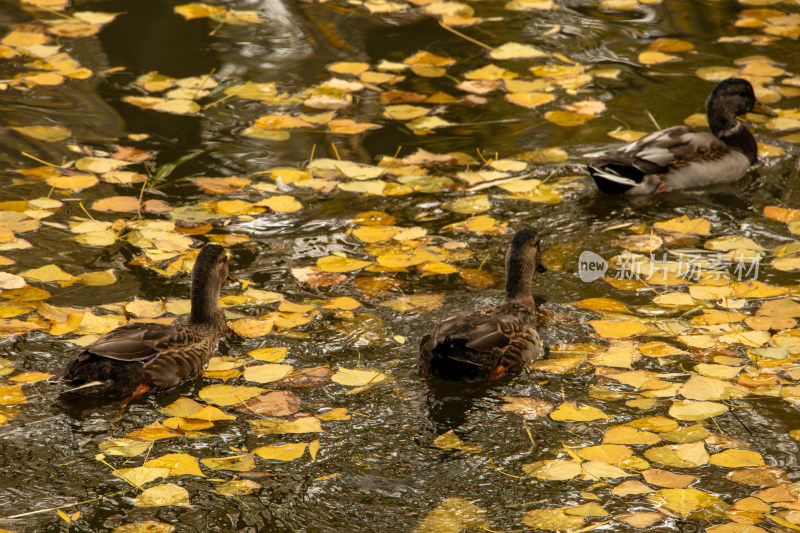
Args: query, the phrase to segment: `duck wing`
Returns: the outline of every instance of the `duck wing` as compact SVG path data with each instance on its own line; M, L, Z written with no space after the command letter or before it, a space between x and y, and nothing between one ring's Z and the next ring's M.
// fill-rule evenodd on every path
M500 375L506 371L517 372L529 361L538 355L541 349L535 327L535 316L527 309L508 309L498 307L479 312L454 315L441 323L434 333L423 338L420 347L419 361L424 373L436 375L440 378L455 381L485 381L493 378L498 367L503 366Z
M589 171L600 189L611 194L626 192L633 188L645 186L647 176L662 176L693 162L717 160L731 153L729 148L723 141L709 133L697 132L687 126L675 126L648 135L623 147L619 151L593 159L589 164ZM655 189L656 182L648 188ZM647 193L653 191L643 190L638 192Z
M198 335L190 329L155 323L132 323L117 328L85 348L84 353L120 361L136 361L145 362L166 351L188 347L199 342Z

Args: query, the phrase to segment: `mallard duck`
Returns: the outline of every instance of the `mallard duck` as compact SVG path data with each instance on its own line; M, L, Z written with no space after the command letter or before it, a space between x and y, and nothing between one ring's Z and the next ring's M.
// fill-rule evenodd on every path
M506 254L506 293L503 302L497 306L470 313L460 313L445 319L432 334L425 335L421 340L418 359L421 372L426 377L435 376L443 380L478 383L490 382L508 374L519 373L527 363L540 356L542 348L537 329L537 312L531 292L531 283L534 270L542 273L546 270L540 263L540 237L535 231L522 230L515 235Z
M744 123L737 121L736 117L752 111L775 116L774 112L757 102L751 83L741 78L729 78L719 83L706 100L705 107L711 133L698 132L686 126L676 126L649 134L615 152L595 158L588 165L589 172L602 192L612 194L648 194L687 188L732 182L739 179L757 161L757 142Z
M227 334L227 324L218 300L221 286L228 277L227 253L219 245L206 245L198 255L192 272L191 291L191 310L188 317L170 325L151 323L130 323L115 329L88 346L67 366L61 381L72 388L66 392L96 396L124 397L142 393L148 390L157 391L171 388L198 374L215 351L219 340Z

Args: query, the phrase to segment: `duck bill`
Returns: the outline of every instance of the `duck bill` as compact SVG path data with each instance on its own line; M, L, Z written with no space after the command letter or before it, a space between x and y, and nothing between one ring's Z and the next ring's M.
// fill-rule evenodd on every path
M759 102L756 102L751 112L773 117L779 116L776 112L767 106Z

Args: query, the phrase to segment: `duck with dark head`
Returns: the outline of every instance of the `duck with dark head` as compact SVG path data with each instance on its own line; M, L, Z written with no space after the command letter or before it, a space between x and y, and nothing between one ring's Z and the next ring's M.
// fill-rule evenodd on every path
M218 245L206 245L197 256L192 272L191 291L191 310L189 316L170 325L151 323L130 323L117 328L88 346L68 364L61 379L70 389L65 393L116 398L171 388L198 374L216 350L218 341L227 334L227 324L219 302L220 289L229 276L226 251Z
M537 313L531 290L531 285L534 271L542 272L546 270L541 263L540 237L535 231L522 230L515 235L506 255L506 278L505 297L500 305L469 313L460 313L447 318L437 326L434 332L423 337L420 346L418 360L420 369L424 377L436 377L443 380L479 384L491 382L505 375L519 373L527 363L541 356L542 348L537 329Z
M731 78L718 83L706 101L705 107L711 133L698 132L686 126L676 126L652 133L611 153L592 159L588 164L588 170L600 190L610 194L652 194L688 188L728 183L739 180L757 160L757 142L745 124L735 117L754 112L775 116L774 112L757 102L752 85L744 79Z

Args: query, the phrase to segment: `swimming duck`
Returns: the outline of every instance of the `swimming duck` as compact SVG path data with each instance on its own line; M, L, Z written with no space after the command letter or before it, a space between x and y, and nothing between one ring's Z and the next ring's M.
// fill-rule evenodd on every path
M591 160L588 165L589 172L602 192L612 194L648 194L736 181L757 161L757 142L744 123L737 121L736 117L752 111L773 116L776 114L757 101L751 83L741 78L729 78L719 83L704 103L711 133L698 132L686 126L676 126L649 134L617 151Z
M421 372L426 377L433 376L450 381L481 383L493 381L507 374L519 373L527 363L540 356L542 349L537 329L537 312L531 292L531 283L534 270L541 272L547 271L540 262L540 237L535 231L522 230L515 235L506 254L506 278L505 297L500 305L470 313L460 313L445 319L434 332L423 337L421 341L418 359Z
M219 245L206 245L198 255L192 272L191 291L191 310L189 316L170 325L151 323L130 323L115 329L88 346L67 366L61 381L72 388L66 391L84 395L122 397L140 394L148 390L157 391L171 388L198 374L215 351L219 340L227 334L227 324L218 301L222 283L228 278L227 253Z

